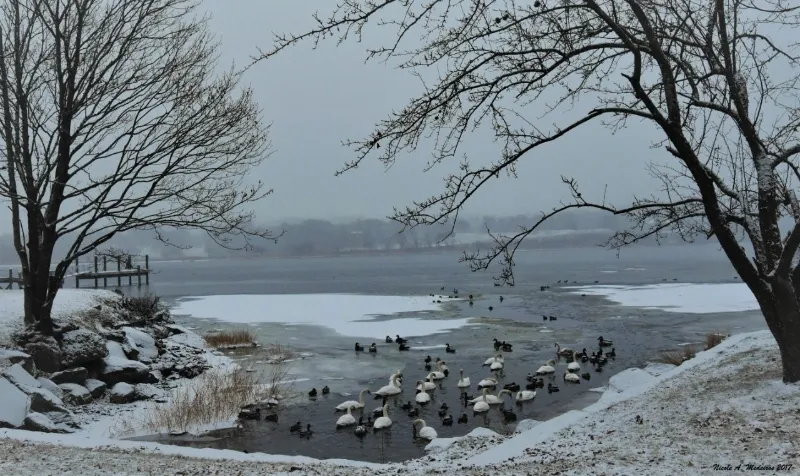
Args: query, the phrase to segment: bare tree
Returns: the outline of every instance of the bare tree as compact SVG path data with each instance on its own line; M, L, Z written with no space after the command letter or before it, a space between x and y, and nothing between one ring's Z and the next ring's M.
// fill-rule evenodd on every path
M367 49L368 57L392 61L420 76L427 90L379 124L366 139L345 143L355 149L356 158L341 171L353 168L370 155L389 165L402 153L417 148L422 138L434 139L432 166L461 154L463 136L487 122L504 147L501 156L489 163L472 164L465 155L459 173L447 176L445 192L395 213L393 219L409 227L457 219L459 211L481 186L504 170L512 176L520 158L535 156L540 146L565 138L590 123L601 123L613 130L635 120L659 131L665 163L650 166L665 186L651 197L635 197L629 206L618 206L583 195L574 179L562 178L573 198L511 236L495 236L495 247L487 253L464 255L475 271L498 259L504 264L500 282L513 284L514 250L545 220L571 208L593 208L631 217L635 226L612 237L607 245L616 248L673 230L689 241L698 236L715 237L742 279L751 289L780 348L785 382L800 381L800 269L795 258L800 240L800 207L796 194L800 150L797 43L800 8L788 0L537 0L533 1L435 0L341 0L329 18L317 17L317 28L300 35L276 36L274 48L261 53L262 60L306 39L316 43L327 38L360 38L367 24L392 30L391 42ZM752 260L740 243L745 236L753 244ZM779 221L783 215L792 218L788 230L780 230Z
M273 238L269 231L251 227L252 213L245 208L271 192L260 184L246 185L244 176L269 155L268 131L250 90L239 86L239 73L216 74L217 45L206 28L206 19L196 15L196 0L9 0L0 5L0 129L7 168L0 176L0 195L10 202L14 244L22 266L25 288L25 321L45 333L52 333L51 308L60 282L71 263L125 230L170 227L203 230L221 245L240 246L253 236ZM62 258L54 257L54 246L59 239L69 240L69 249Z

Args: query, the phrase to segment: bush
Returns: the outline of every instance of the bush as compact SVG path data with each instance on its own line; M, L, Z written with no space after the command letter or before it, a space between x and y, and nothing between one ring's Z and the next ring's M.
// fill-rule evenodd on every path
M680 365L684 362L694 357L698 351L697 347L694 345L687 345L678 350L662 351L655 360L656 362L673 365Z
M718 333L708 333L705 338L705 350L708 350L719 345L722 341L728 337L726 334Z
M248 330L244 329L235 329L233 330L228 330L206 334L204 338L209 347L219 348L221 347L247 345L251 345L256 342L254 334Z
M129 312L132 315L147 320L153 319L161 309L160 301L160 297L153 294L147 294L143 296L133 297L121 296L118 303L119 308Z

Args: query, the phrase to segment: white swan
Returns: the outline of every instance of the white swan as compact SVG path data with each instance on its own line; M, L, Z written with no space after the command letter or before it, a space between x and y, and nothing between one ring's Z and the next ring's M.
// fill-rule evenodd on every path
M344 411L350 409L357 409L364 408L365 405L363 397L364 393L370 393L370 390L365 388L359 394L359 401L352 400L346 401L337 406L336 409L338 411Z
M339 418L336 423L337 429L340 428L356 424L356 419L352 416L350 407L346 409L347 413Z
M413 422L414 429L419 422L422 426L422 427L417 434L419 438L430 440L436 439L438 437L437 433L434 428L427 426L426 425L425 421L421 419L418 419Z
M383 406L383 415L375 420L373 426L374 429L379 429L386 428L392 425L392 420L388 416L388 404Z
M494 378L485 378L479 382L478 385L479 388L490 387L495 387L497 384L497 380Z
M536 391L525 390L521 390L516 393L515 397L515 401L518 402L533 400L534 399L536 395Z
M431 372L427 377L425 381L418 381L418 385L415 389L425 391L433 390L437 387L436 386L432 381L433 377Z
M484 389L483 392L483 396L480 401L476 402L474 405L473 410L475 413L479 413L488 411L491 408L485 399L486 395L486 389Z
M437 365L439 369L442 373L449 372L449 368L447 366L444 361L439 361Z
M385 386L374 392L377 395L383 396L396 395L401 393L400 383L398 382L398 378L396 374L392 375L392 379L390 384Z
M577 353L573 351L572 354L573 361L572 362L568 364L567 369L568 371L573 372L577 372L581 370L581 367L579 361L578 363Z
M567 382L576 383L580 383L580 378L577 374L566 371L564 375L564 380Z
M511 393L507 390L502 390L496 395L489 394L487 389L485 387L482 391L482 395L470 401L470 403L476 404L480 402L485 402L490 405L502 404L502 400L500 396L504 393Z
M486 360L483 365L486 366L486 365L490 365L497 362L502 363L500 364L504 363L504 359L502 355L498 353L497 355Z
M490 370L494 371L503 369L504 364L501 362L495 362L491 364L490 369Z
M418 403L423 404L427 403L431 401L431 397L428 393L424 391L421 391L415 395L415 401Z
M569 348L561 348L560 344L556 342L555 345L557 348L557 353L558 355L567 356L571 355L574 351L573 349Z
M429 375L430 378L434 380L440 380L445 378L445 374L442 371L438 370L436 371L432 371ZM441 369L441 363L440 361L437 365L437 369Z
M555 372L555 361L551 359L545 365L540 367L536 372L537 375L547 374L551 374Z
M471 385L470 378L468 377L464 377L464 373L463 369L460 369L460 378L457 384L458 388L466 388L470 386Z

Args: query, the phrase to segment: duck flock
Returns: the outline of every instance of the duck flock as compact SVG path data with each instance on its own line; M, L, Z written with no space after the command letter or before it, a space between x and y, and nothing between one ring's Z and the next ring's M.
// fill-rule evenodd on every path
M504 384L500 390L494 393L504 376L504 369L507 363L505 353L513 352L513 345L495 338L492 345L496 354L484 361L482 366L489 367L490 376L481 379L476 386L477 396L468 393L473 386L470 377L461 368L455 385L461 392L460 400L464 408L472 407L473 416L490 411L492 407L499 408L505 422L517 421L517 416L512 409L506 407L506 394L518 406L534 400L539 389L552 393L561 391L556 384L557 365L556 360L549 360L535 371L527 374L524 390L516 381ZM403 376L400 369L389 376L388 384L375 391L365 388L360 391L357 400L346 400L335 407L335 412L344 412L335 422L337 430L354 426L353 433L360 438L367 436L370 429L376 431L391 428L393 421L389 413L388 399L402 395ZM419 410L433 401L436 389L449 379L451 373L445 361L428 355L422 363L426 373L422 379L416 380L414 402L401 403L400 407L413 421L414 437L425 440L433 440L438 436L435 428L419 417ZM562 377L564 384L580 384L582 380L591 380L591 374L588 369L593 368L595 372L602 372L609 359L615 359L616 353L613 342L600 336L598 340L598 351L589 353L585 347L579 352L569 348L562 348L559 343L555 343L557 358L565 357L568 361ZM445 402L437 410L441 426L452 426L455 422L467 425L469 417L464 410L456 420ZM313 434L310 423L304 426L298 421L290 427L290 432L308 438ZM385 343L398 345L399 352L411 349L408 340L397 335L394 339L386 335ZM364 394L374 395L376 399L382 399L381 405L365 414ZM456 349L447 342L445 349L446 354L456 354ZM366 351L377 354L377 345L373 342ZM314 387L307 394L313 400L319 393ZM355 343L355 352L364 352L365 348L359 343ZM330 393L329 387L325 386L320 393L326 395ZM555 316L543 316L544 320L555 320ZM474 296L469 295L471 306Z

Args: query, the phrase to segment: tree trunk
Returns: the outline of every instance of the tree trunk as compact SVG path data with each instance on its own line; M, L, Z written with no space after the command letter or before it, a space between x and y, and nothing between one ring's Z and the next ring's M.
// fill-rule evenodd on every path
M782 363L783 382L788 383L794 383L800 381L800 305L790 279L786 277L780 277L771 282L772 293L758 293L756 296L768 326L778 345Z

